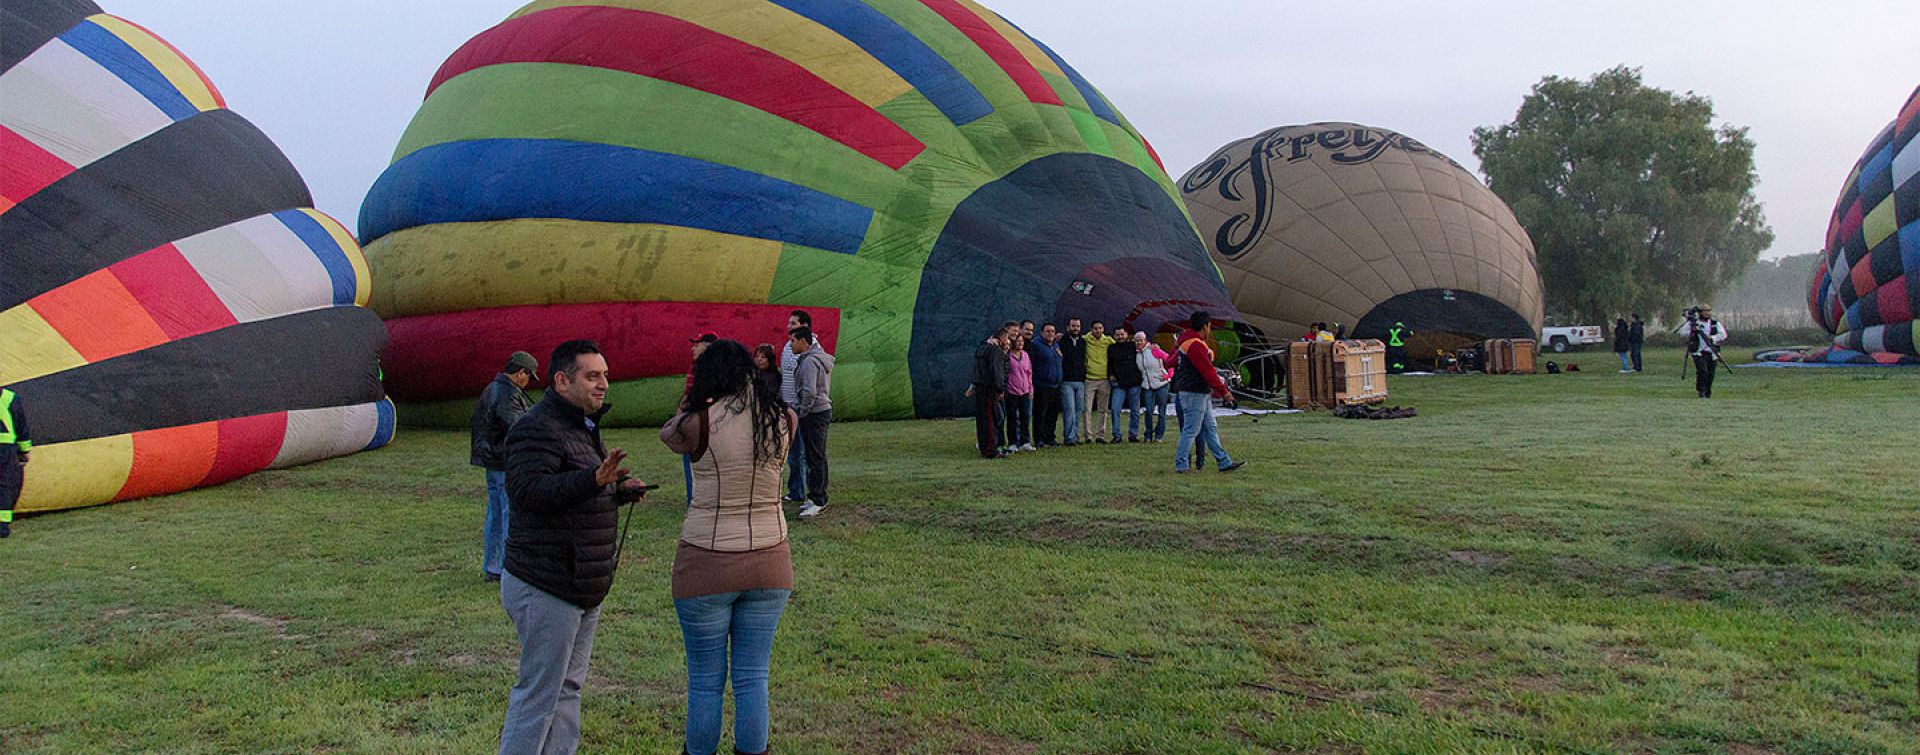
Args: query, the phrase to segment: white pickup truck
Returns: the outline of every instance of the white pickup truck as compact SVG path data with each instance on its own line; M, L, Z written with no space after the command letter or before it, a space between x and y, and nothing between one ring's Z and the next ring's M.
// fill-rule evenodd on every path
M1564 353L1574 348L1594 344L1606 343L1608 336L1603 326L1566 326L1564 327L1545 327L1542 333L1541 342L1544 349L1557 353Z

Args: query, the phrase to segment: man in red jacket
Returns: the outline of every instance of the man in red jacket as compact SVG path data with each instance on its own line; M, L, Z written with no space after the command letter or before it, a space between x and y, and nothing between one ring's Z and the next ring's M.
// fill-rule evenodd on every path
M1246 462L1232 460L1220 443L1216 422L1212 412L1212 397L1227 398L1228 387L1214 368L1214 354L1209 342L1212 330L1211 316L1206 311L1197 311L1189 318L1189 328L1181 333L1177 339L1175 373L1172 382L1179 414L1180 437L1176 450L1175 465L1177 473L1190 473L1189 463L1197 439L1213 456L1221 472L1228 472L1241 468Z

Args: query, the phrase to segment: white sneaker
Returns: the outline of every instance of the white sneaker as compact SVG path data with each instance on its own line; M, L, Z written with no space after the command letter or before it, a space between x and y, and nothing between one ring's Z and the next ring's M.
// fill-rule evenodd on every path
M825 507L808 501L800 510L797 515L799 519L805 520L813 518L823 511Z
M1021 446L1019 450L1028 452L1032 452L1037 450L1035 446L1030 443L1028 443Z

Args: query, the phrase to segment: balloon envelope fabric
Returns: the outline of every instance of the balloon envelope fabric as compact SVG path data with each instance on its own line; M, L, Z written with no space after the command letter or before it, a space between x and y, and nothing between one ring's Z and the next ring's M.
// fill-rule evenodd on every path
M1830 222L1825 253L1814 272L1808 302L1815 321L1833 335L1836 351L1865 355L1852 360L1879 363L1909 363L1920 361L1920 323L1914 316L1920 302L1920 138L1920 88L1915 91L1894 120L1873 141L1849 175Z
M1381 338L1400 320L1428 338L1447 332L1461 340L1537 337L1543 318L1542 290L1531 240L1505 203L1462 166L1410 137L1389 130L1352 123L1318 123L1276 128L1227 145L1182 177L1180 190L1221 269L1236 306L1269 340L1290 340L1316 322L1347 324L1351 338Z
M566 338L593 337L610 347L616 424L661 422L677 402L691 358L685 339L706 330L751 344L783 341L788 311L807 309L835 355L833 411L845 419L969 414L970 355L992 327L1007 319L1064 320L1068 315L1160 329L1202 307L1233 320L1222 282L1151 148L1106 99L1063 59L1001 17L969 0L612 0L533 3L456 51L431 81L425 102L363 207L359 229L380 288L371 303L390 325L389 387L415 422L457 425L505 357L516 349L541 355Z
M384 445L392 436L394 415L379 382L378 354L387 337L379 318L366 308L370 277L358 246L343 225L316 210L301 178L269 139L231 110L198 67L153 33L80 0L8 0L0 10L0 384L15 389L36 433L19 511L62 509L174 492Z

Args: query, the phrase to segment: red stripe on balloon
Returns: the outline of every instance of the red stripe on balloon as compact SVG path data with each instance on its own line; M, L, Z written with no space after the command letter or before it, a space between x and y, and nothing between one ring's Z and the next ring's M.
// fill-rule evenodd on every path
M1009 75L1031 102L1042 104L1063 105L1062 100L1043 76L1010 42L983 19L954 0L922 0L923 4L937 13L972 41Z
M0 213L72 172L72 166L10 129L0 125L0 200L8 203L8 207L0 208Z
M286 436L288 416L285 412L224 420L218 421L218 438L214 462L199 486L212 486L243 477L268 467L278 455Z
M1141 140L1142 144L1156 165L1160 167L1162 171L1166 171L1164 163L1159 155L1152 145L1142 135Z
M818 132L896 170L924 151L925 145L887 117L799 65L771 52L674 17L646 11L591 6L555 8L505 22L471 39L442 66L430 84L429 95L447 80L480 67L512 63L557 63L618 70L678 84L746 104Z
M171 243L110 266L113 273L167 335L171 339L187 338L237 324L237 320L200 274Z
M686 302L626 302L508 307L388 320L390 339L383 357L388 393L398 402L421 402L477 396L515 351L526 350L540 360L545 374L547 355L563 341L584 338L596 341L607 359L612 381L684 375L693 362L689 339L707 331L751 347L761 343L781 344L785 339L787 317L794 307L784 305ZM834 352L841 321L837 309L807 307L821 342Z

